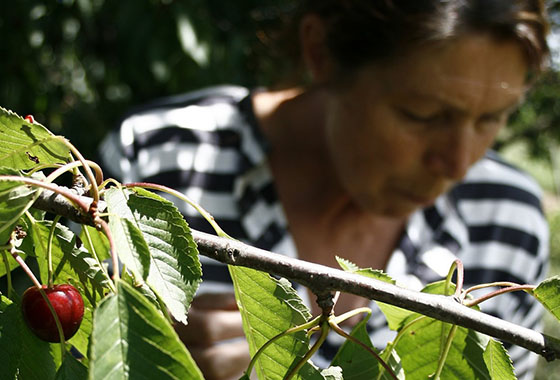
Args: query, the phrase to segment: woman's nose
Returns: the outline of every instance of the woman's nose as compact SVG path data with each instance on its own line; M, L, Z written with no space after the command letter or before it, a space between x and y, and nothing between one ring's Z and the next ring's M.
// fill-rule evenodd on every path
M427 151L424 161L429 171L435 175L456 181L462 179L466 174L476 155L477 147L472 131L465 128L451 132L442 132L442 135L435 139Z

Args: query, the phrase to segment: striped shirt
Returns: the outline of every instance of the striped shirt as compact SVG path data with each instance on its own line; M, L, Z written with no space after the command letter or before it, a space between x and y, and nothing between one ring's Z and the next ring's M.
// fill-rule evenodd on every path
M102 163L108 173L123 182L145 181L167 185L182 192L210 212L228 234L253 246L295 257L297 254L267 161L267 143L260 132L252 110L250 90L235 86L220 86L159 100L135 110L126 116L117 129L103 141L100 152ZM498 281L509 281L521 284L538 284L547 272L548 248L548 226L541 207L541 190L534 180L490 151L471 167L463 181L437 199L434 205L411 214L404 232L387 265L386 272L401 285L420 290L426 283L444 279L454 259L461 259L465 272L465 287ZM523 291L499 296L481 304L482 311L530 328L539 328L543 308ZM231 280L225 265L201 256L204 272L204 281L200 291L231 291ZM374 346L383 347L395 334L387 328L384 316L372 301L373 314L368 326ZM537 357L514 345L510 351L519 379L529 379ZM212 233L210 226L195 210L184 204L175 202L193 229ZM317 364L325 367L341 343L341 338L333 334L322 347Z

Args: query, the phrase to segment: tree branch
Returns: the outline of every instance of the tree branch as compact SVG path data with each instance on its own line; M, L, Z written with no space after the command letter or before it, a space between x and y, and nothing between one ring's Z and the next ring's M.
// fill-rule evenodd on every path
M215 236L195 230L190 230L201 254L226 264L247 267L283 277L307 287L316 293L342 291L407 309L439 320L475 330L499 339L522 347L541 355L550 361L560 357L560 340L472 309L460 304L451 296L434 295L410 290L384 282L321 265L292 258L253 247L240 242ZM36 208L57 213L79 223L92 224L91 217L81 214L72 204L62 197L45 190L34 204ZM91 202L90 198L83 197L85 202ZM100 209L103 210L104 204L100 202Z
M286 278L301 284L313 290L326 291L342 291L407 309L446 322L472 329L510 343L518 345L541 355L550 360L560 357L560 340L475 310L462 305L451 296L434 295L410 290L377 280L312 263L263 250L235 241L192 230L193 239L197 242L200 253L226 264L248 267Z

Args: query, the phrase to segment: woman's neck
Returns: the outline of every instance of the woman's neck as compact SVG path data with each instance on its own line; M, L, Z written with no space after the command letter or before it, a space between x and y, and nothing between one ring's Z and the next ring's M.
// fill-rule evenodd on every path
M299 88L276 92L264 92L256 94L253 100L256 117L271 147L269 154L269 162L275 181L276 187L293 235L297 243L306 247L308 252L313 252L312 246L318 246L319 242L307 237L314 236L327 244L328 240L332 246L345 246L351 242L365 249L376 241L380 245L395 245L395 235L400 235L406 219L399 219L376 216L365 212L355 204L341 185L334 170L325 146L323 111L327 98L321 89L313 89L306 92ZM387 239L379 238L384 235Z

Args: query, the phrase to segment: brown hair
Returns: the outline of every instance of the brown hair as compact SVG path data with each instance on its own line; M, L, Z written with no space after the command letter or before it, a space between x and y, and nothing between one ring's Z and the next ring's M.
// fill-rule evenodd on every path
M319 15L325 23L327 30L326 44L331 56L342 71L350 71L366 64L396 57L425 43L451 40L470 33L489 33L497 38L517 40L526 53L532 74L541 72L548 61L549 49L546 41L549 25L543 0L302 0L292 24L296 27L303 15L311 13ZM291 55L297 57L298 51L293 49ZM286 46L293 48L296 44L292 43Z

